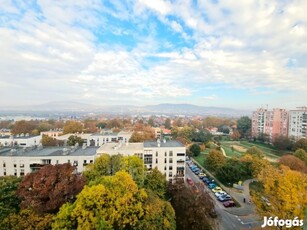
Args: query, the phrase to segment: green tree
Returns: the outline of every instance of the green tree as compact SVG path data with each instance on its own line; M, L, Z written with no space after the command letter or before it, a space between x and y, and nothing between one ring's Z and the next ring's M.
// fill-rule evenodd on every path
M201 130L197 132L194 130L193 129L192 137L192 141L198 142L202 142L204 143L210 141L212 139L212 135L209 131L205 130Z
M156 168L154 168L151 172L146 175L144 183L144 187L152 191L161 198L163 198L165 197L166 189L166 179L164 175Z
M74 135L73 135L69 136L69 137L67 141L67 145L70 146L75 146L77 144L80 146L84 145L83 144L83 140L81 139L82 138Z
M245 116L241 117L237 122L237 129L242 137L248 137L252 134L250 134L251 130L251 119L249 117Z
M148 125L151 125L149 126L154 127L155 125L154 126L154 121L152 117L150 117L148 121Z
M236 159L227 159L226 164L225 164L216 171L216 175L219 180L224 183L236 183L241 180L245 180L251 178L252 178L252 170L247 162L243 162Z
M224 156L223 155L220 151L216 150L212 149L214 150L210 150L208 156L206 157L205 164L208 169L214 171L216 171L224 165L225 165L226 161Z
M20 207L23 209L29 208L33 209L36 213L56 213L62 205L66 202L73 202L77 194L82 190L84 183L82 176L73 174L74 167L67 163L66 164L52 165L47 165L42 168L38 171L30 174L27 174L19 185L16 193L18 197L21 201Z
M297 149L294 154L294 156L295 156L303 161L304 161L304 162L307 167L307 152L303 149Z
M63 130L63 134L76 133L81 133L83 129L83 126L80 122L76 121L67 121L64 126Z
M16 195L16 191L20 182L22 178L18 178L14 176L9 176L5 177L0 177L0 223L2 222L4 218L6 218L9 214L13 213L17 213L19 211L19 207L20 201Z
M307 139L303 138L301 138L301 139L294 143L293 150L296 151L298 149L303 149L306 153L307 151Z
M263 158L264 157L264 153L258 148L255 146L250 147L249 149L247 149L246 153L248 153L252 155L254 155L260 158Z
M275 147L279 150L291 150L293 146L292 140L287 137L282 135L276 137L273 143Z
M166 129L171 129L171 121L168 117L165 121L164 125Z
M190 150L193 154L194 156L198 156L200 154L201 150L200 146L198 144L195 144L191 145L189 149L190 149Z
M144 215L143 203L147 199L147 195L144 189L139 189L129 174L125 172L119 172L112 176L107 176L103 177L102 183L91 187L85 186L81 193L79 194L75 203L71 205L66 205L61 208L54 220L53 229L67 229L72 227L76 229L132 229Z
M18 213L13 213L11 214L1 222L0 223L0 227L1 229L20 230L24 229L43 230L50 230L53 216L52 214L38 214L34 212L35 211L28 209L24 209L26 210L22 210Z

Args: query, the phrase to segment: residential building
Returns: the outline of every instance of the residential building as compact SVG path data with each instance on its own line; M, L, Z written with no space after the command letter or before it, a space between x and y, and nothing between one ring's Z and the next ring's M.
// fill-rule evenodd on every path
M252 136L256 138L262 137L263 138L272 143L275 141L276 137L281 136L288 136L288 112L284 109L280 109L276 108L270 111L266 109L262 108L260 108L253 112L252 117Z
M289 113L289 137L293 137L296 140L303 138L307 138L307 107L300 107L296 109L298 110L290 110Z
M157 141L146 141L143 143L106 143L100 147L97 151L97 155L105 153L110 155L121 154L126 156L131 155L136 155L142 159L143 159L145 166L149 171L156 167L161 172L165 175L167 180L172 180L177 176L183 178L185 177L185 166L186 148L181 142L174 140L162 141L161 142L159 138Z
M6 147L13 146L30 147L39 145L41 143L41 139L42 139L40 135L36 136L31 136L28 134L19 134L21 135L12 136L14 135L6 136L1 136L0 139L0 144L3 146L8 146Z
M54 165L58 164L69 163L76 167L76 172L82 172L87 164L94 162L97 155L96 154L97 147L86 147L85 145L81 148L73 147L69 148L57 147L52 147L44 148L43 149L41 145L36 148L31 148L15 149L5 148L0 150L0 176L9 176L7 175L23 176L27 174L38 170L45 165L50 164Z
M63 134L63 130L60 129L60 130L57 129L55 130L44 131L40 133L41 136L46 135L53 138L56 138Z

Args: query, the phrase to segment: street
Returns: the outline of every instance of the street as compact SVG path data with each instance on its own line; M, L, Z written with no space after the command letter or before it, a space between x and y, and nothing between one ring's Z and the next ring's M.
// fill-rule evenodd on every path
M227 210L232 208L230 208L226 209L221 202L217 201L217 200L214 195L206 185L200 180L198 176L193 173L187 165L186 166L186 175L187 179L188 177L192 179L195 183L200 183L205 186L203 186L205 191L208 191L210 195L214 201L215 205L215 209L218 215L219 230L229 230L252 229L252 227L260 226L261 222L255 219L255 216L248 215L246 216L239 216L231 214ZM228 192L230 191L225 191Z

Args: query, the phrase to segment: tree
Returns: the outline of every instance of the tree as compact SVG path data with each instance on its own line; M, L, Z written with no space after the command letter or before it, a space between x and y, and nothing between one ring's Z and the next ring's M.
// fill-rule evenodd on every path
M235 130L231 135L232 136L230 136L232 140L239 140L241 136L242 135L238 132L240 131Z
M218 179L222 182L227 183L235 183L241 180L245 180L251 178L252 178L252 171L247 162L243 162L236 159L227 159L226 164L225 164L216 171L216 175Z
M298 149L303 149L306 153L307 151L307 139L305 138L301 138L301 139L294 143L293 150L296 151Z
M45 146L57 146L59 144L57 139L50 137L47 135L43 134L42 137L42 145Z
M132 176L138 185L143 185L145 173L144 170L143 161L139 157L135 156L127 156L123 157L123 156L119 154L111 156L107 154L102 154L100 157L96 158L95 162L86 166L86 170L83 172L83 176L85 177L87 184L99 184L101 177L105 176L114 175L119 171L123 171L127 172L132 175Z
M279 159L279 163L289 167L291 170L295 170L303 173L307 173L307 167L304 162L300 159L292 155L284 155Z
M201 230L207 230L216 229L217 224L215 220L214 202L208 192L203 189L203 184L199 184L196 186L200 186L199 192L197 194L189 187L185 186L184 182L177 179L175 183L170 183L168 188L168 192L171 200L172 205L175 210L176 216L176 224L178 230L192 229Z
M288 219L294 219L296 216L299 219L304 219L304 208L307 207L307 179L306 175L296 171L291 170L285 166L281 166L278 170L272 166L264 168L260 174L259 173L258 180L263 184L264 190L262 195L257 193L253 196L253 200L256 206L258 213L262 216L277 216L281 219L287 220ZM265 197L270 201L270 206L260 198L263 196Z
M273 143L275 147L279 150L291 150L293 145L292 141L287 137L282 135L276 137Z
M205 142L203 143L210 141L212 139L212 135L209 131L205 130L200 130L199 132L195 132L193 129L192 137L192 141L199 142Z
M150 117L148 121L148 125L151 125L149 126L154 127L154 121L152 117Z
M139 189L129 174L125 172L119 172L112 176L107 176L103 177L102 183L97 185L90 186L85 186L81 193L78 196L74 204L64 205L60 210L54 220L53 229L124 229L132 229L144 215L144 211L142 205L147 198L147 195L144 189Z
M74 145L78 144L78 146L82 146L83 144L83 140L81 139L82 138L74 135L72 135L68 138L67 143L67 145L70 146L76 146Z
M96 120L92 120L88 119L83 122L84 124L84 131L88 133L93 133L97 132L97 128L96 124L97 122Z
M83 126L80 122L76 121L67 121L64 126L63 130L63 134L76 133L81 133L83 129Z
M26 210L22 210L18 213L13 213L3 220L3 222L0 222L0 228L2 229L19 230L23 229L44 230L50 230L53 216L52 214L38 214L34 212L35 211L28 209L24 209Z
M221 152L217 150L210 150L210 151L207 157L206 156L205 164L209 170L216 171L224 165L225 165L226 162L225 158Z
M38 129L39 133L43 131L47 131L53 128L53 124L52 126L49 122L43 121L42 123L41 121L37 127L37 131Z
M230 130L228 126L224 125L220 125L218 128L218 131L224 133L225 134L229 134Z
M33 123L29 121L22 120L20 121L16 121L11 130L11 133L14 135L21 134L32 133L32 132L35 128L35 127L34 123Z
M164 175L156 168L154 168L151 172L146 175L144 183L144 187L154 192L158 197L163 198L165 197L166 189L166 179Z
M249 164L247 164L251 171L253 178L256 178L263 169L267 167L270 167L271 165L269 161L256 155L248 154L250 153L246 153L238 159L240 160L240 161L248 163Z
M198 156L200 154L201 150L200 146L198 144L195 144L191 145L189 149L190 149L190 150L193 154L193 156Z
M167 118L165 121L164 125L166 129L171 129L171 122L170 118Z
M19 206L20 202L17 196L16 195L16 191L18 186L21 181L22 178L18 178L14 176L8 176L6 177L0 177L0 224L9 214L13 213L17 213L19 210Z
M250 147L249 149L247 149L246 153L248 153L252 155L254 155L260 158L263 158L264 157L264 153L258 148L255 146Z
M237 122L237 129L242 137L246 137L245 138L250 136L251 126L251 119L249 117L245 116L241 117Z
M295 156L303 161L304 161L304 162L307 167L307 152L305 150L301 149L297 149L294 154L294 156Z
M19 185L16 193L18 197L21 201L20 207L23 209L28 208L32 208L35 212L39 213L43 212L48 213L56 213L62 205L66 202L73 202L76 196L82 189L84 185L84 181L81 175L77 175L73 174L74 167L67 163L66 164L56 165L47 165L40 169L39 171L26 175L23 180Z

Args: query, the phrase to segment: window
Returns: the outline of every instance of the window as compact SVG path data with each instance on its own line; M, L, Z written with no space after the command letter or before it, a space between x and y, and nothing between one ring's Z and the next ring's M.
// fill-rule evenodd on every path
M17 169L14 170L14 175L17 176Z
M177 156L185 156L185 153L177 153Z
M70 160L66 161L69 163L70 163Z
M169 170L172 170L174 168L171 166L169 166Z
M166 165L164 168L165 172L167 169Z
M165 158L167 156L167 152L165 152Z
M24 176L25 172L24 174L24 169L21 169L20 172L20 176Z
M93 163L93 160L90 160L90 163Z
M144 154L144 164L152 164L152 155L148 154Z
M156 164L158 164L158 159L156 157Z
M173 163L173 158L169 158L169 163Z
M169 177L172 177L172 172L169 172Z
M56 164L59 164L59 160L56 160Z
M16 166L18 165L14 164L14 168L18 167Z
M169 154L169 156L173 156L173 151L170 151Z
M6 167L6 163L4 161L3 166L4 167Z
M158 157L158 151L156 151L156 157Z
M84 160L84 164L88 163L87 162L87 160Z
M20 164L20 168L24 168L24 164Z
M165 162L166 165L167 161L167 159L166 157L164 162Z

